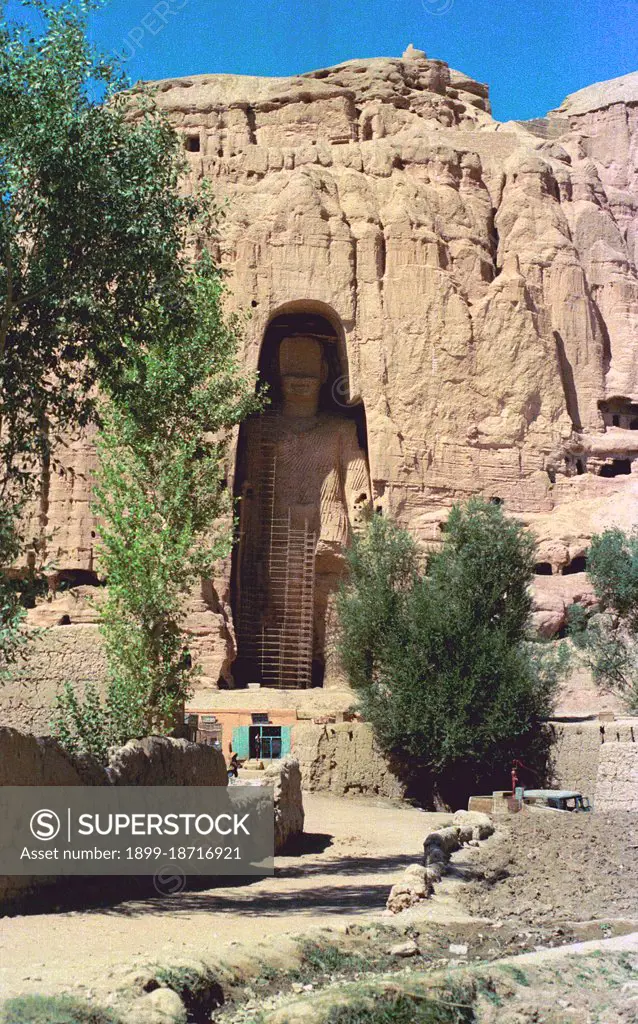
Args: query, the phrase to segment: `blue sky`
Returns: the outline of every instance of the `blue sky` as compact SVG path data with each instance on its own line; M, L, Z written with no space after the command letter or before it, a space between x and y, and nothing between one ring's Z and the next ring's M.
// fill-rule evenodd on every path
M91 35L101 49L123 55L127 72L133 80L219 72L268 75L288 75L330 65L355 57L399 56L409 42L490 86L494 115L502 120L540 116L559 104L565 95L594 82L638 70L638 0L392 0L109 0L103 11L91 15ZM19 9L17 0L9 0L9 10Z

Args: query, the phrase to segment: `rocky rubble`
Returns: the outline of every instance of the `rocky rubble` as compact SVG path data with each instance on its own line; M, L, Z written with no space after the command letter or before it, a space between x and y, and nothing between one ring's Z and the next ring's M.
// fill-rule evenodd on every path
M452 854L467 844L478 845L480 841L488 838L495 832L490 816L479 812L457 811L454 816L452 825L434 831L427 836L424 842L424 865L414 864L410 865L405 869L402 880L392 887L386 906L390 913L396 914L432 896L435 883L440 881Z

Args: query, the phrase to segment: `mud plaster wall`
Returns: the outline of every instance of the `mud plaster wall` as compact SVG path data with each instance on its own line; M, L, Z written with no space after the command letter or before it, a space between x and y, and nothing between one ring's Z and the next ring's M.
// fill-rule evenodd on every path
M13 678L0 687L0 726L10 727L38 735L50 734L51 718L57 692L66 681L79 685L89 681L100 684L106 675L106 662L97 625L70 625L38 631L28 650L28 658L18 664Z
M131 741L124 747L113 752L106 769L89 759L75 763L52 738L37 738L14 729L0 727L0 786L57 786L112 785L227 786L226 765L220 752L211 747L163 737L153 737ZM0 876L0 914L4 904L10 904L55 883L55 876Z
M596 787L596 810L601 811L625 811L638 812L638 744L622 742L605 744L600 750Z
M638 741L638 719L625 719L621 721L601 723L597 720L577 723L554 723L556 738L553 751L554 761L554 775L553 782L557 787L579 790L598 803L598 793L599 767L602 757L611 764L617 765L616 755L612 752L629 748L638 750L638 743L632 743L632 732ZM605 742L601 743L600 728L603 724L605 731Z
M374 740L372 729L367 723L355 722L329 724L299 723L293 730L292 753L299 760L304 788L313 791L328 791L338 795L354 794L400 798L404 795L404 787Z

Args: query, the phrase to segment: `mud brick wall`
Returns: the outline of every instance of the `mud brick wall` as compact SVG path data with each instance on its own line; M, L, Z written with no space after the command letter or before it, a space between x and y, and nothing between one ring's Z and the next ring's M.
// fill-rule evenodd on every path
M0 726L18 729L38 735L49 735L52 713L57 692L66 681L79 685L89 680L99 685L106 675L106 663L97 625L81 624L38 630L28 649L28 657L19 663L12 679L0 687Z
M313 791L328 791L337 795L356 794L400 798L404 795L405 787L395 773L389 760L380 750L374 738L372 728L365 722L345 722L332 724L299 723L293 730L293 754L299 760L304 788Z
M55 740L48 737L39 739L12 729L0 728L0 786L160 785L181 786L227 786L227 774L223 755L212 747L159 737L130 741L124 748L114 751L106 768L88 760L76 761L65 753ZM58 881L54 876L0 876L0 910L30 898Z
M598 767L595 798L597 811L627 811L638 812L638 743L606 743L601 747Z
M598 803L599 766L602 759L609 760L610 764L616 764L616 750L632 748L638 750L638 719L625 719L602 723L596 720L573 723L553 723L556 738L553 750L554 766L553 784L558 787L579 790ZM604 728L604 743L600 732L601 724Z

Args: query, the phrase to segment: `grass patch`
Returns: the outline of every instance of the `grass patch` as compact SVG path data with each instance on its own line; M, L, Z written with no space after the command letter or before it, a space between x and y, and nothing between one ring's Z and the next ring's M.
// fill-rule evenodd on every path
M345 1006L334 1007L325 1020L325 1024L474 1024L476 1019L472 1006L463 1002L457 1002L451 992L450 1000L420 999L402 995L393 997L383 996L376 999L373 1006L364 1001L355 1002Z
M381 972L398 967L397 961L384 952L371 950L369 954L345 951L333 944L322 944L312 941L304 941L301 946L301 964L289 973L290 980L307 983L320 976L331 976L348 977L372 971Z
M167 968L158 968L155 973L155 977L158 983L169 988L180 996L194 1024L208 1024L212 1011L222 1006L225 1000L223 990L216 977L210 970L193 967L169 967Z
M521 968L511 964L503 964L502 969L508 972L515 981L520 985L529 987L530 983L525 973Z
M121 1020L110 1011L93 1006L68 996L49 997L36 995L15 998L6 1002L0 1010L0 1024L121 1024Z
M270 964L262 964L259 974L255 980L256 985L265 985L270 984L279 979L287 981L289 977L287 972L282 974L282 972Z
M476 981L477 989L477 993L485 999L491 1004L500 1008L503 1004L503 1000L496 990L494 982L491 977L483 977L479 976Z

